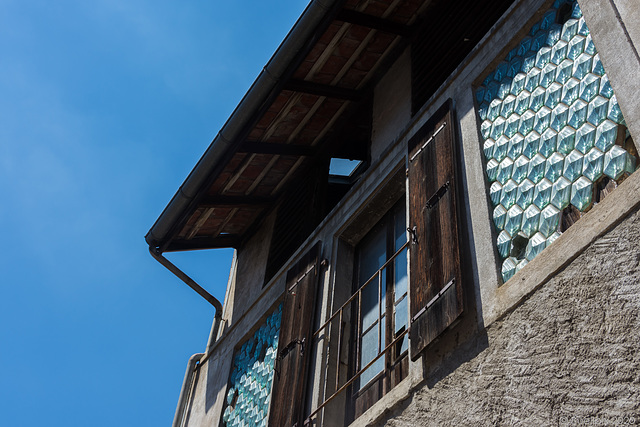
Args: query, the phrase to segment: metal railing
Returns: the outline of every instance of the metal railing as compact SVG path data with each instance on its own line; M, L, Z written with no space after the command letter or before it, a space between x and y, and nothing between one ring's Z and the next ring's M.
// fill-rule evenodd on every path
M337 351L335 355L336 360L335 381L335 392L327 398L314 410L310 414L305 421L305 425L310 423L311 419L315 416L328 404L357 380L369 368L384 355L407 334L409 329L407 328L395 337L389 344L382 348L382 334L381 319L383 318L382 301L382 293L383 273L392 262L409 246L409 242L406 242L345 302L324 322L312 336L312 340L316 340L332 323L337 317L339 327L337 337ZM350 378L340 385L340 363L342 352L342 339L344 330L346 326L343 322L344 314L345 310L352 310L347 307L357 299L357 332L358 342L356 358L359 362L361 349L360 340L362 333L362 294L366 287L372 283L377 278L378 287L378 315L377 319L378 335L378 352L376 356L363 367L362 367Z

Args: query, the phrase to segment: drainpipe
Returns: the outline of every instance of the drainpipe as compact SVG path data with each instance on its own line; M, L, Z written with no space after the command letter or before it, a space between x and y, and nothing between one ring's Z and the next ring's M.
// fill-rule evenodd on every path
M150 246L149 249L150 254L160 263L195 291L212 305L213 305L215 309L214 322L212 328L212 335L216 337L221 322L222 314L222 304L213 296L198 284L190 277L167 259L163 255L159 248L154 248Z
M201 353L193 355L189 360L185 375L172 425L172 427L183 427L186 420L187 406L193 393L200 364L200 359L205 355Z

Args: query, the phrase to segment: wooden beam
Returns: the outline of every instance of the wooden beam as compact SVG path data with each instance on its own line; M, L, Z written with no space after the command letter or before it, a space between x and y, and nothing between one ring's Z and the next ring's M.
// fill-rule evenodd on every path
M317 153L317 149L313 147L300 145L261 142L245 141L239 147L238 152L244 153L267 154L290 156L313 156Z
M240 242L240 235L223 234L214 238L208 237L198 237L188 240L175 240L171 242L165 252L170 252L194 250L211 249L220 248L237 247Z
M315 83L302 80L290 79L285 83L284 88L286 90L305 93L332 98L342 99L352 101L359 101L362 97L360 91L330 85Z
M257 208L263 207L275 201L273 198L256 196L235 196L218 195L214 196L206 196L201 199L197 207L210 208L224 206L230 206L236 208L248 207Z
M401 24L382 18L347 9L343 9L337 14L336 19L342 21L396 35L408 38L412 36L411 28Z

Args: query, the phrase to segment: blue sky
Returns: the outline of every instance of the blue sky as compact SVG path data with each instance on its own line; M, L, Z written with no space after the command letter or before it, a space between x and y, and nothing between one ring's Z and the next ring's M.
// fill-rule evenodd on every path
M3 426L170 426L188 357L205 349L214 309L148 255L144 236L306 6L306 0L251 1L79 0L0 0L0 204L2 295L0 299L0 404ZM222 250L167 255L221 301L224 295L232 251Z

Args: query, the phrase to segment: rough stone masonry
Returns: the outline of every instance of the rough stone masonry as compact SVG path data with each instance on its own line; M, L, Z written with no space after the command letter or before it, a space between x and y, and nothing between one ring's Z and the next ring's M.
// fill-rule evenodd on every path
M391 408L379 424L388 426L499 425L553 426L562 425L640 425L640 259L640 212L636 211L591 245L569 265L508 314L488 327L486 333L449 360L434 378L428 378L412 396L395 408Z

